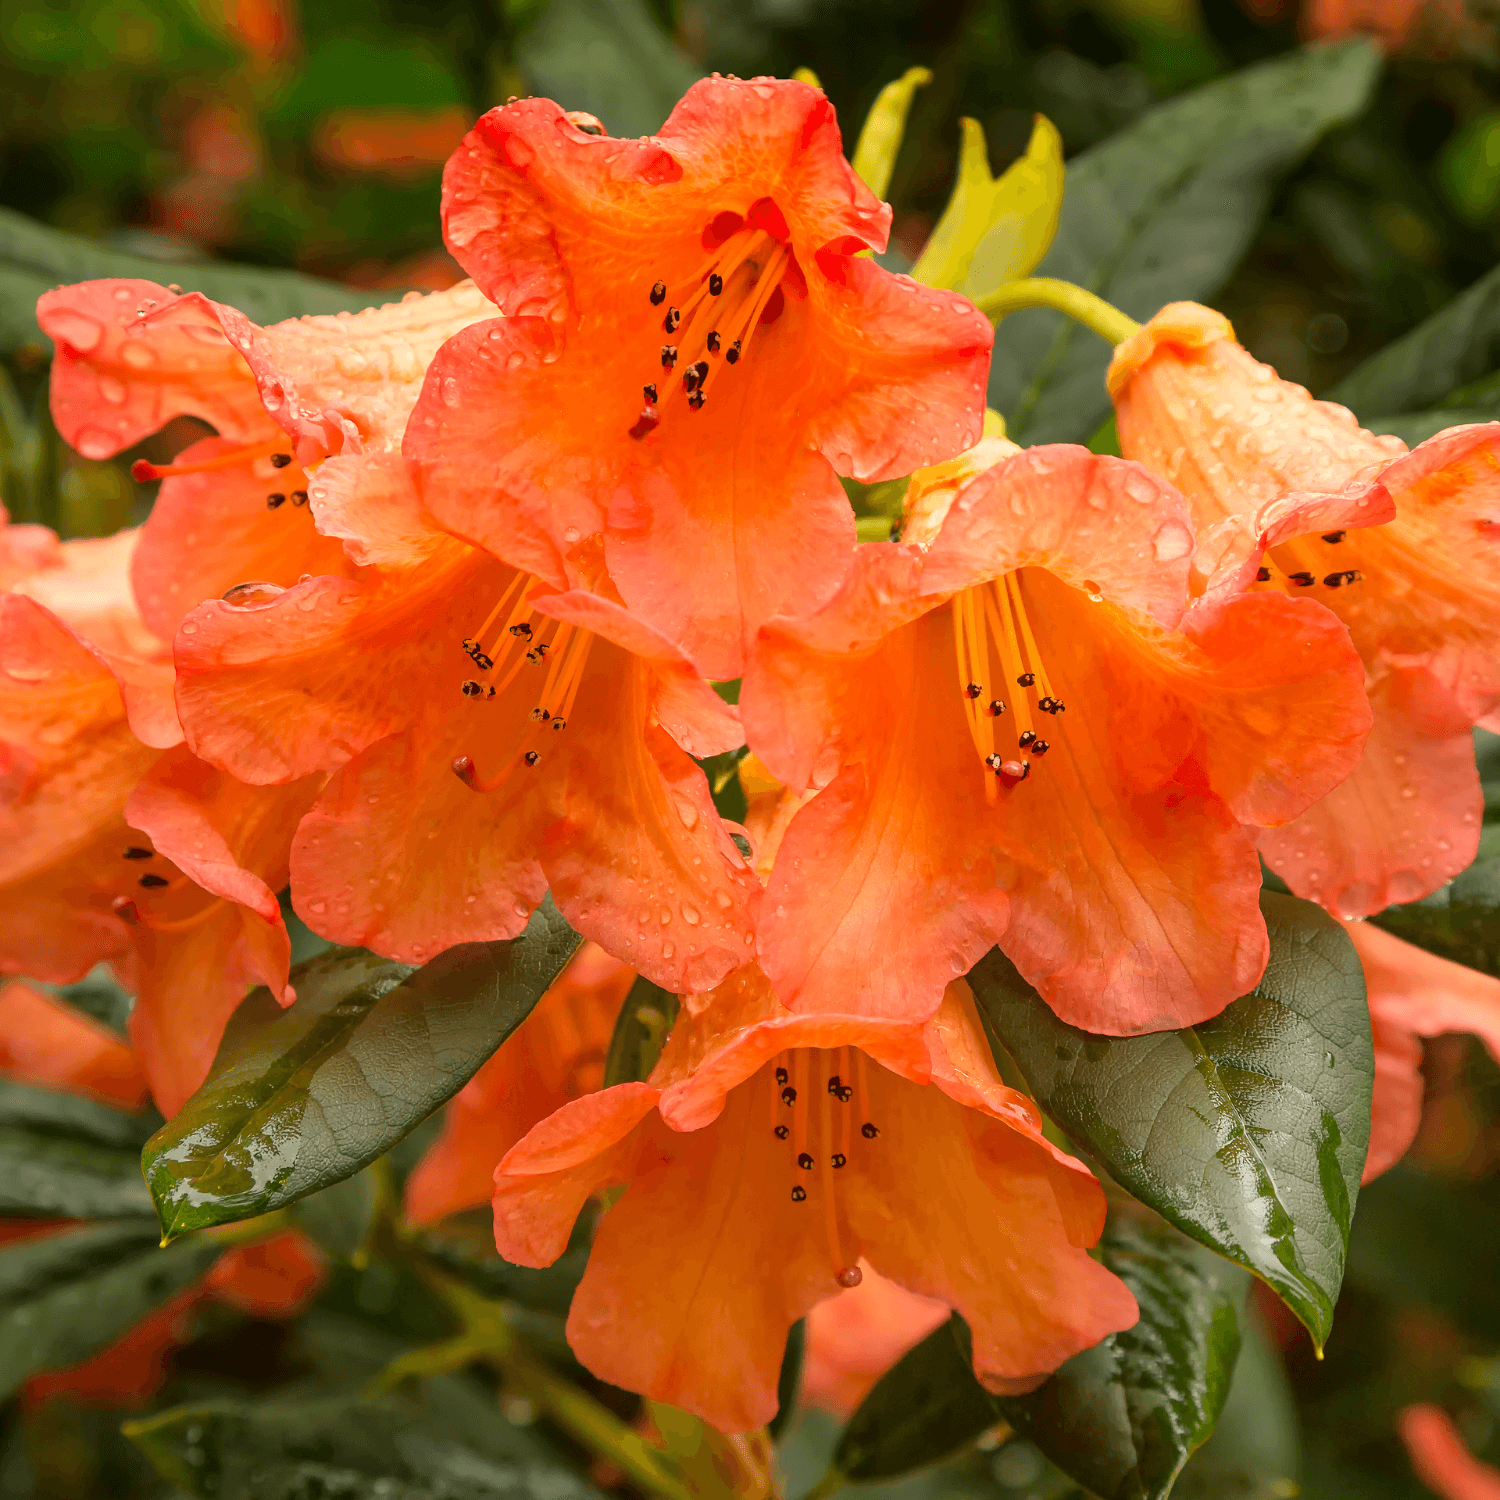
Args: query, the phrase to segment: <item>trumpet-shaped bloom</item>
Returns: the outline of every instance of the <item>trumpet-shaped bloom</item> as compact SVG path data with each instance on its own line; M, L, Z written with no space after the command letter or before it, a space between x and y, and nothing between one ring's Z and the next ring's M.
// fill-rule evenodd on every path
M1118 349L1109 374L1123 449L1178 486L1188 498L1209 557L1203 571L1210 592L1241 587L1318 598L1343 620L1363 660L1375 725L1356 773L1301 817L1261 839L1261 851L1294 892L1351 919L1427 895L1468 865L1476 851L1482 806L1469 728L1500 705L1500 423L1449 429L1409 452L1399 439L1363 432L1349 411L1314 399L1245 352L1223 316L1192 304L1173 304Z
M134 557L133 582L146 624L168 638L187 609L248 580L290 584L303 575L349 571L338 541L317 533L307 509L309 473L328 454L390 451L397 447L433 352L452 334L495 310L471 283L358 313L304 317L261 328L238 311L196 294L180 295L148 281L106 279L59 288L38 300L38 321L58 346L51 376L51 407L61 435L85 456L96 460L124 450L185 414L212 424L219 436L194 443L168 468L138 464L141 476L165 481Z
M1371 1139L1363 1180L1374 1180L1407 1153L1420 1124L1423 1095L1421 1038L1463 1032L1478 1037L1493 1057L1500 1061L1500 980L1429 953L1363 921L1343 923L1359 955L1365 977L1375 1048L1375 1067Z
M1406 1407L1400 1416L1398 1430L1414 1471L1423 1484L1443 1500L1500 1500L1500 1470L1474 1457L1453 1419L1439 1407L1425 1403Z
M1253 987L1266 964L1267 938L1257 902L1261 879L1249 826L1293 818L1352 768L1369 723L1357 659L1336 619L1315 602L1264 595L1186 607L1193 539L1180 495L1138 465L1068 447L1044 447L1005 458L950 493L934 490L946 516L934 533L918 515L907 522L930 546L866 545L844 590L816 616L765 628L742 686L741 707L751 747L788 786L821 788L789 826L762 909L759 961L791 1008L918 1016L932 1012L948 983L998 943L1062 1018L1087 1030L1125 1034L1197 1023Z
M815 1305L860 1282L860 1258L895 1282L961 1311L973 1333L975 1373L994 1391L1029 1390L1072 1354L1135 1322L1138 1311L1127 1288L1085 1254L1103 1229L1104 1195L1082 1164L1047 1144L1034 1105L999 1081L967 992L957 986L929 1023L791 1014L777 1003L759 970L749 965L726 982L695 1015L684 1009L650 1082L622 1084L572 1102L533 1129L502 1161L495 1177L495 1236L501 1255L518 1264L547 1266L565 1249L573 1221L590 1195L612 1184L628 1184L602 1221L568 1319L568 1339L579 1359L600 1378L691 1411L726 1432L761 1427L777 1410L776 1382L788 1328Z
M319 576L287 589L259 588L199 607L177 636L178 704L194 751L246 781L276 785L320 770L335 773L299 829L292 855L292 889L298 912L314 931L408 961L420 961L458 942L516 937L547 888L576 929L674 991L709 989L750 954L757 883L717 817L704 776L688 757L729 749L741 740L737 718L670 642L609 598L579 590L553 592L483 551L427 528L400 459L333 459L314 485L320 524L350 535L371 568L359 581Z
M288 1002L289 944L274 892L284 883L292 830L317 789L309 782L269 790L245 786L193 757L185 748L156 749L132 732L132 723L177 727L169 702L159 694L171 667L107 657L34 597L13 591L0 596L0 971L61 983L74 981L103 959L112 962L139 998L130 1023L157 1101L170 1114L206 1074L227 1016L251 983L266 982ZM77 593L80 617L104 637L127 641L143 630L122 585L129 549L114 547L96 593L74 586L70 563L18 580L63 606ZM99 601L117 600L116 616Z
M484 115L448 164L444 181L444 233L451 252L506 316L461 332L435 358L402 451L424 461L428 507L452 530L563 586L577 548L602 531L606 564L625 602L676 641L712 677L735 677L757 624L777 612L810 609L838 587L854 545L853 519L835 473L867 481L898 476L964 449L980 435L991 326L966 300L887 273L860 252L884 247L891 217L845 163L833 109L821 92L798 82L712 78L694 84L655 137L613 140L544 99L521 100Z
M593 944L585 944L528 1017L447 1107L443 1132L406 1181L405 1214L412 1223L425 1223L490 1200L495 1169L502 1156L534 1125L567 1102L601 1088L609 1042L627 992L636 977L634 971Z

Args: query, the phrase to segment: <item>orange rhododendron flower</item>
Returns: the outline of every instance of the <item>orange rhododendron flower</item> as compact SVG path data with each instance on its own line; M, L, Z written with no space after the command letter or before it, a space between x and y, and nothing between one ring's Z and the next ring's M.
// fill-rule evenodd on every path
M972 1330L976 1374L996 1391L1029 1390L1071 1355L1136 1322L1130 1291L1086 1254L1104 1223L1104 1194L1083 1166L1045 1141L1036 1107L1000 1082L966 989L956 986L930 1023L789 1013L777 1003L759 970L749 965L723 985L694 1014L684 1009L650 1082L622 1084L565 1105L508 1152L495 1175L496 1246L513 1263L542 1267L557 1259L585 1200L610 1184L629 1184L604 1218L568 1318L568 1339L579 1359L600 1378L691 1411L727 1432L764 1425L777 1408L776 1383L787 1331L808 1309L860 1281L859 1258L900 1284L960 1310Z
M1500 1062L1500 980L1429 953L1363 921L1343 923L1360 957L1367 988L1375 1050L1375 1066L1371 1141L1362 1180L1371 1181L1404 1157L1420 1126L1423 1093L1420 1038L1460 1032L1475 1035Z
M1177 485L1189 499L1209 556L1202 571L1210 591L1249 584L1266 592L1315 595L1345 622L1364 662L1375 726L1355 774L1303 816L1261 839L1261 851L1294 892L1352 918L1425 896L1468 865L1476 852L1482 805L1469 727L1500 705L1500 423L1453 428L1408 451L1399 439L1362 432L1351 413L1280 379L1235 342L1227 319L1195 304L1173 304L1118 348L1110 372L1122 448Z
M254 1315L269 1318L295 1314L315 1292L325 1276L324 1259L315 1246L297 1231L287 1231L256 1243L230 1249L213 1264L203 1282L188 1288L90 1358L70 1367L33 1376L24 1389L24 1400L33 1406L61 1394L90 1404L133 1405L149 1399L165 1381L167 1357L191 1336L195 1309L209 1295ZM145 1104L146 1074L131 1048L79 1011L27 984L15 980L0 987L0 1075L86 1095L131 1109ZM0 1221L0 1243L55 1232L68 1222Z
M1401 1412L1398 1429L1414 1470L1422 1483L1444 1500L1500 1500L1500 1470L1475 1458L1469 1450L1455 1423L1441 1408L1431 1404L1415 1404Z
M194 751L249 782L274 785L318 771L336 772L298 832L292 856L292 891L298 912L315 931L407 961L420 961L458 942L514 938L547 889L573 926L673 991L710 989L750 953L757 884L716 814L706 781L691 759L738 745L739 721L671 642L609 598L579 590L558 592L429 526L401 459L330 459L311 492L320 525L345 536L368 571L359 581L317 576L284 591L266 586L203 605L185 620L177 637L178 703Z
M949 1308L943 1303L907 1290L862 1264L860 1283L811 1308L806 1318L806 1342L800 1389L800 1403L848 1418L877 1382L901 1357L949 1319Z
M313 781L268 791L243 785L169 743L178 733L167 690L171 668L164 662L107 655L34 597L16 591L0 594L0 973L27 974L48 982L72 983L103 959L112 962L139 999L130 1023L160 1108L171 1114L204 1077L227 1017L251 983L266 982L288 1002L289 943L274 891L284 884L292 829L318 789ZM124 587L134 532L100 543L59 543L62 562L36 536L23 536L20 547L49 566L10 581L65 608L76 598L82 623L118 648L148 639ZM0 531L0 556L18 557Z
M406 1181L405 1210L408 1220L420 1224L490 1201L497 1162L531 1127L565 1103L602 1087L607 1049L624 1000L636 976L633 970L592 944L585 944L522 1024L448 1106L443 1132Z
M482 117L444 174L444 235L454 256L507 316L459 333L436 357L403 447L426 465L427 504L445 526L563 587L574 549L602 530L608 570L628 605L658 626L712 677L735 677L757 624L779 611L804 611L830 596L847 568L854 541L853 518L835 473L867 481L894 477L957 452L979 437L992 327L966 300L889 274L860 252L884 248L891 216L844 162L834 111L820 90L792 81L710 78L693 85L655 137L614 140L545 99L523 99Z
M239 312L197 294L179 295L148 281L104 280L59 288L39 298L37 320L57 345L51 378L51 408L61 435L88 459L120 453L183 414L211 423L219 435L193 444L168 468L137 464L138 477L164 480L136 553L131 576L144 621L168 639L186 610L247 580L289 584L302 575L350 571L338 540L318 534L307 512L308 472L328 454L388 451L397 447L432 354L453 333L495 311L471 283L358 313L303 317L260 328Z
M818 615L764 628L740 700L751 747L788 786L823 789L791 822L761 910L760 963L791 1008L918 1016L932 1012L948 983L998 942L1063 1019L1089 1030L1121 1035L1195 1023L1215 1014L1258 981L1269 950L1259 907L1260 869L1248 825L1272 825L1295 816L1351 769L1369 724L1357 659L1335 617L1313 602L1262 594L1186 607L1193 538L1180 495L1138 465L1060 445L1019 452L1000 442L993 467L933 493L943 520L917 515L907 533L931 544L862 546L847 585Z

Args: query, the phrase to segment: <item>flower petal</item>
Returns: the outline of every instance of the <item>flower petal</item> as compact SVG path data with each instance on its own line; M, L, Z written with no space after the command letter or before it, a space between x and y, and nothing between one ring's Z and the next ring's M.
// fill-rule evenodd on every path
M82 1094L133 1110L143 1108L147 1098L147 1083L138 1059L123 1041L81 1011L22 981L0 984L0 1074Z

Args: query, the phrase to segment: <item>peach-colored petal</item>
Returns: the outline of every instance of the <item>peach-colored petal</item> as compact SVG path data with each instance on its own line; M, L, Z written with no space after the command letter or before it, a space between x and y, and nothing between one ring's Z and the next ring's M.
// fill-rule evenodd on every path
M1436 1405L1419 1404L1407 1407L1400 1415L1398 1429L1415 1471L1422 1483L1444 1500L1500 1500L1500 1471L1472 1457L1452 1419Z
M1371 1026L1374 1056L1370 1141L1361 1179L1362 1185L1374 1180L1397 1163L1410 1148L1420 1127L1425 1085L1422 1073L1423 1050L1417 1036L1382 1014L1371 999Z
M315 1243L297 1230L289 1230L261 1241L229 1250L213 1265L205 1279L205 1286L215 1298L243 1312L263 1319L291 1317L303 1308L327 1278L327 1262Z
M86 1014L20 980L0 984L0 1073L90 1096L134 1110L145 1106L148 1085L138 1060L126 1044Z

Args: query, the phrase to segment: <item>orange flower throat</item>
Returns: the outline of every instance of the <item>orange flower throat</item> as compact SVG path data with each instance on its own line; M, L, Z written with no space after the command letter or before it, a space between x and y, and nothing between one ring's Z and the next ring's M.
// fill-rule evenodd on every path
M802 1204L815 1197L821 1210L831 1267L836 1281L845 1288L858 1286L863 1278L859 1267L845 1257L839 1221L836 1174L847 1168L853 1152L871 1150L881 1131L869 1117L870 1092L867 1057L860 1049L847 1046L835 1049L797 1049L779 1054L771 1067L760 1072L754 1086L765 1091L770 1127L776 1140L786 1143L790 1201Z
M951 602L958 682L970 734L983 764L994 775L985 779L987 802L995 803L997 783L1011 789L1029 777L1034 757L1044 756L1051 744L1037 732L1043 714L1055 717L1067 708L1051 683L1024 606L1023 569L957 594ZM1014 725L1019 756L1007 756L1001 748L1007 737L1006 725Z
M643 386L645 404L629 435L641 440L660 424L662 410L679 388L686 393L688 408L696 411L704 407L712 360L735 366L745 355L758 325L775 321L785 304L780 284L793 258L785 222L768 199L752 207L748 221L733 213L720 214L703 234L704 244L714 248L708 258L684 280L689 292L679 306L668 301L670 288L665 280L656 280L648 293L652 307L667 307L660 326L671 341L660 345L661 376Z
M460 688L465 697L479 704L503 696L527 666L548 668L535 706L530 712L528 726L519 743L490 780L481 779L471 755L459 755L452 763L453 772L472 790L486 794L502 787L517 767L533 768L541 764L543 734L563 731L574 708L594 637L591 632L535 614L528 597L536 579L519 572L473 637L463 639L463 649L478 671L478 676L464 680ZM508 609L508 614L487 648L483 643L487 632Z
M1320 585L1331 590L1363 582L1364 573L1359 569L1347 565L1354 560L1352 544L1346 540L1346 530L1334 530L1318 537L1304 536L1270 549L1258 570L1257 582L1283 592L1294 592Z
M176 934L193 929L213 915L222 904L221 899L207 894L146 845L131 844L123 850L122 882L128 894L121 892L110 897L110 911L129 925L162 934ZM194 907L191 900L184 906L183 897L207 897L207 904ZM153 861L159 862L155 868L141 868Z

